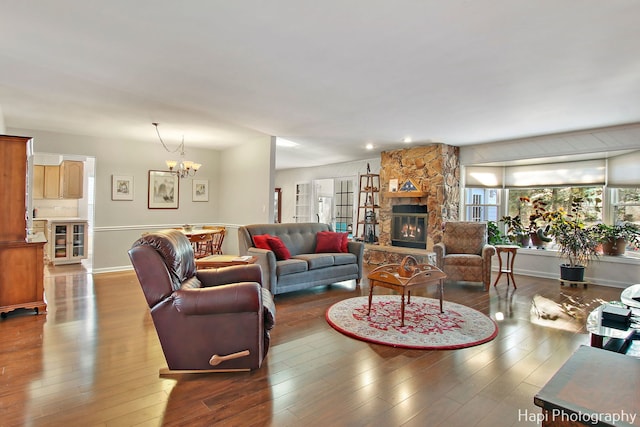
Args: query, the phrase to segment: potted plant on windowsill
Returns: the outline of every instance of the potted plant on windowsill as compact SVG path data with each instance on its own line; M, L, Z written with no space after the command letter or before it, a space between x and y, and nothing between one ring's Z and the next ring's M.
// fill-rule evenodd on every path
M546 207L547 203L539 198L533 201L532 206L533 211L529 217L529 225L528 229L530 234L531 241L534 246L539 249L543 249L553 240L547 236L548 231L549 233L550 225L543 226L539 225L539 220L546 221L547 214Z
M508 239L513 243L515 243L522 247L529 247L530 243L530 238L529 233L522 223L520 215L515 216L502 216L501 221L506 225L507 229L506 235Z
M602 245L604 255L619 256L625 253L628 244L636 248L640 247L640 227L633 223L625 222L614 225L603 224L601 223L594 226L594 232Z
M584 282L584 271L590 262L598 256L599 239L594 232L592 227L587 227L584 223L584 214L582 208L584 198L575 198L571 203L570 213L560 210L546 213L545 218L549 221L550 227L549 235L553 236L558 247L559 255L567 261L560 265L561 274L560 279L569 282Z
M503 234L498 225L495 221L488 221L488 243L491 245L502 245L510 243L509 238Z

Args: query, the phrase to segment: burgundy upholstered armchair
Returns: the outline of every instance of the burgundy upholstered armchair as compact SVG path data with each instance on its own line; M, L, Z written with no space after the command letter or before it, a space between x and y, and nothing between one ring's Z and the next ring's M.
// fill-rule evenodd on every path
M495 247L488 244L488 231L486 222L445 222L442 242L435 244L433 248L436 255L436 264L447 276L447 281L461 281L482 282L484 290L488 292L491 279L491 267L492 257L495 253Z
M261 286L261 269L259 265L237 266L216 269L196 270L193 248L183 233L177 230L166 230L147 234L135 242L128 253L145 296L169 369L160 373L232 371L256 369L260 367L269 347L270 338L269 333L275 322L275 307L271 293Z

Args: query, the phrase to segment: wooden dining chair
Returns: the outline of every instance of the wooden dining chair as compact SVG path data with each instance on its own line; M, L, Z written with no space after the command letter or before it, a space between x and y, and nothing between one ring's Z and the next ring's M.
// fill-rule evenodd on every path
M193 246L195 259L202 258L214 254L211 250L212 246L212 234L195 234L189 236L189 240Z
M224 238L226 234L226 227L219 227L219 231L216 233L211 235L211 254L223 254L222 249L222 245Z

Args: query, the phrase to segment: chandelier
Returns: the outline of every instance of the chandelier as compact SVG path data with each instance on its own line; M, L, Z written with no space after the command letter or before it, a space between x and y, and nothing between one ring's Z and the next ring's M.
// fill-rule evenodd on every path
M181 159L179 163L175 160L166 160L165 162L170 171L175 171L181 179L190 176L194 176L202 165L188 160L183 159L185 155L184 148L184 135L182 141L178 147L174 150L170 150L164 142L160 135L158 128L158 123L151 123L155 128L160 141L165 150L170 153L179 153Z

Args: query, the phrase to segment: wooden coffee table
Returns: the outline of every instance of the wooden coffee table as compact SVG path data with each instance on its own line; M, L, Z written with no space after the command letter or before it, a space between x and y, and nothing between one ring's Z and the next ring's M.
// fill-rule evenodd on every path
M425 286L433 284L439 284L440 313L443 313L443 285L446 274L436 267L429 264L418 264L415 268L414 273L409 277L403 277L398 273L400 264L389 264L378 267L370 272L368 276L370 286L370 290L368 302L368 316L370 313L374 287L378 286L394 290L401 294L401 326L404 326L405 298L405 292L407 295L407 304L410 304L411 289L421 286Z
M228 266L253 264L257 261L257 257L253 256L224 255L211 255L206 257L200 258L195 260L196 266L198 269L215 268L228 267Z

